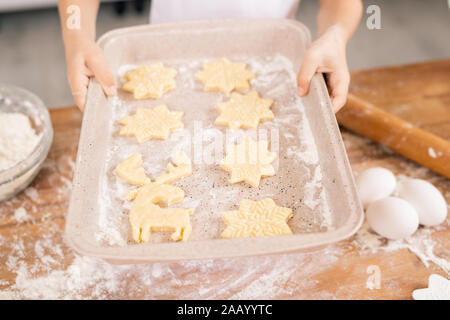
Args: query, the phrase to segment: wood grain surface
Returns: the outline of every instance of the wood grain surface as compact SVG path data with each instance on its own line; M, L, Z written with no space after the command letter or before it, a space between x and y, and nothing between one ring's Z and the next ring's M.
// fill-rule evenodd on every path
M355 94L349 93L345 107L336 115L339 123L349 129L384 145L398 153L450 179L450 143L448 134L450 119L450 60L442 60L426 64L388 68L367 72L363 71L355 72L352 90Z
M163 263L156 266L142 265L125 269L119 266L108 267L117 269L116 281L118 287L114 290L103 284L106 280L95 275L98 282L87 282L77 294L77 298L137 299L142 298L245 298L288 299L410 299L413 289L426 287L428 276L432 273L446 275L444 271L432 263L427 268L416 255L407 249L389 251L377 250L366 250L357 245L355 237L319 250L307 253L293 253L280 256L256 257L196 262L192 264L180 263ZM36 297L37 285L32 279L40 277L39 285L44 286L54 278L57 272L64 273L78 256L64 243L64 217L68 204L81 121L81 114L75 107L51 110L51 116L55 132L54 140L49 156L37 178L27 190L11 200L0 205L0 299L2 292L11 292L19 287L23 292L15 292L18 298ZM443 110L439 101L444 100L448 104L448 97L440 94L439 88L427 88L428 96L415 106L418 91L423 89L425 81L411 75L417 70L429 80L434 72L439 79L441 70L433 63L404 67L355 72L351 91L356 95L416 122L422 127L445 138L450 139L450 115ZM441 190L450 204L450 181L369 140L343 129L342 133L353 171L357 173L369 167L382 166L401 174L428 180ZM450 256L450 232L449 217L443 226L431 230L434 254L448 260ZM381 283L379 289L367 289L367 282L369 278L368 269L371 265L380 269ZM20 275L19 269L24 266L41 266L48 266L28 272L27 278ZM18 219L15 209L24 207L29 217L24 221ZM70 287L81 281L77 277L74 282L58 284L66 289L66 293L77 289ZM434 108L440 115L427 120L427 108ZM421 116L405 113L406 104L413 106ZM53 261L36 263L43 255L41 251L46 251ZM389 80L399 85L388 90L383 86ZM47 241L50 245L41 249L43 241ZM57 298L73 297L73 295L62 295ZM103 266L98 272L103 272L107 268ZM381 97L388 92L390 97ZM148 269L148 275L142 276ZM53 277L45 278L50 273ZM38 297L55 297L42 295Z
M367 70L355 71L351 73L351 85L350 92L384 110L416 126L450 141L450 59L446 59L415 64Z

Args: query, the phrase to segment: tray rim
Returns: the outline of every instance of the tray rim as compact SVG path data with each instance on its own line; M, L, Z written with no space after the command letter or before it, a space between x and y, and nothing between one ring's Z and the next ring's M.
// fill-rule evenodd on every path
M325 232L319 232L276 237L283 240L283 248L273 248L274 240L270 237L234 239L212 239L190 242L164 243L153 244L149 246L138 244L123 246L115 246L93 245L78 235L73 221L76 202L82 200L76 198L77 193L73 191L71 197L66 221L65 236L67 242L75 251L83 255L101 258L112 263L132 263L205 259L212 259L277 254L302 250L312 250L350 237L361 227L364 218L362 208L357 197L355 184L348 159L334 114L331 111L332 130L337 132L337 148L343 148L344 154L343 164L346 172L343 173L346 177L354 202L352 206L354 210L350 212L347 220L341 227ZM200 26L213 23L218 24L226 24L231 22L265 23L281 23L305 33L310 41L310 34L308 28L299 22L287 19L221 19L217 20L208 20L181 22L155 25L143 25L111 30L100 37L96 44L103 48L107 43L117 37L130 32L149 32L149 30L163 30L188 26ZM96 95L103 94L100 84L95 78L91 78L88 89L86 108L83 117L74 178L74 191L79 183L80 175L78 171L82 142L85 138L84 129L89 121L86 115ZM321 108L332 110L331 103L322 74L315 74L311 82L310 92L315 92L319 94ZM166 247L170 248L170 256L161 255L151 256L147 251L157 251L161 253ZM247 252L238 248L249 246L259 249ZM217 247L234 247L234 250L218 251ZM226 241L233 241L233 246L228 246ZM131 254L129 248L139 248ZM205 243L213 243L214 245L205 246ZM188 257L183 253L189 252ZM142 251L141 255L136 251ZM149 250L151 246L153 250Z

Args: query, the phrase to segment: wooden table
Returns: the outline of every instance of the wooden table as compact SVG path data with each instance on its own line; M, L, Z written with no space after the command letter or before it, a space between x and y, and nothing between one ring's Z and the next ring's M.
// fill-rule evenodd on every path
M427 269L415 254L406 249L385 252L364 250L355 243L355 238L346 240L317 251L276 256L183 263L165 263L150 265L126 266L111 266L95 259L78 257L63 241L64 215L67 210L81 121L81 113L74 107L51 110L51 116L55 132L53 146L42 170L30 187L14 199L0 205L0 298L68 298L117 298L121 299L140 298L254 298L321 299L410 299L413 289L426 287L428 276L432 273L438 273L445 276L445 272L432 263ZM370 141L343 129L342 134L353 170L357 173L368 167L381 166L391 169L397 174L403 174L428 180L440 189L450 204L450 185L449 181ZM355 72L351 92L385 106L377 91L401 80L403 89L395 92L401 96L391 103L406 105L405 101L414 100L420 87L408 86L408 78L402 78L406 70L402 67ZM444 225L431 231L435 254L446 259L450 257L450 232L449 217ZM423 125L448 139L450 135L450 121L437 121L436 126L428 122ZM375 266L380 272L380 289L367 289L367 282L370 276L370 266ZM439 69L435 62L408 66L407 71L432 72ZM21 218L19 207L27 211L26 218ZM449 95L443 95L439 98L448 102Z

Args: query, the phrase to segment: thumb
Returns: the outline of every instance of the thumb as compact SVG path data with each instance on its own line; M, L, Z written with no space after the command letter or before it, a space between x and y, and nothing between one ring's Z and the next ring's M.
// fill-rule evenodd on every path
M310 85L310 81L316 72L318 65L317 59L316 59L310 54L306 53L302 62L300 68L297 78L298 89L297 89L299 96L304 96L308 93Z

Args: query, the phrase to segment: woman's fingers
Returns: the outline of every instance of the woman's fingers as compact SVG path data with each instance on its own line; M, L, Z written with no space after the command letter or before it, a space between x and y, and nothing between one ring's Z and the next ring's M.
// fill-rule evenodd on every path
M329 84L331 88L331 101L335 113L339 111L345 104L349 86L350 78L349 71L345 68L340 68L333 72L330 76L330 80Z
M330 96L334 111L336 112L345 105L349 85L350 77L344 60L344 65L338 67L334 66L328 66L325 64L321 64L319 60L313 57L315 56L306 54L299 71L298 78L298 94L303 97L309 91L310 81L316 72L328 73L328 83L330 90Z
M310 82L315 72L327 74L327 83L330 96L334 111L337 112L345 103L349 85L350 78L346 60L346 39L340 27L336 25L329 28L316 40L312 44L306 52L301 65L297 80L298 84L298 94L303 97L308 91L310 86Z
M95 42L89 39L89 37L82 36L73 38L66 46L66 55L68 79L75 102L78 107L83 110L86 102L87 92L90 78L95 76L102 87L106 95L116 95L116 89L113 76L108 69L102 50L97 46Z
M312 50L307 51L301 64L299 72L297 77L298 93L299 96L303 96L307 94L309 90L310 82L316 71L318 67L319 61Z
M101 51L96 53L88 56L86 62L87 66L93 73L101 85L106 95L111 96L116 95L117 92L113 76L109 70L105 59Z
M87 89L85 88L80 89L80 90L73 92L72 93L74 100L75 103L82 112L84 111L84 109L86 101Z
M68 66L67 70L69 83L74 100L75 103L79 108L83 112L85 104L86 101L87 89L89 81L89 77L86 73L85 66L80 62L76 62L73 64Z

